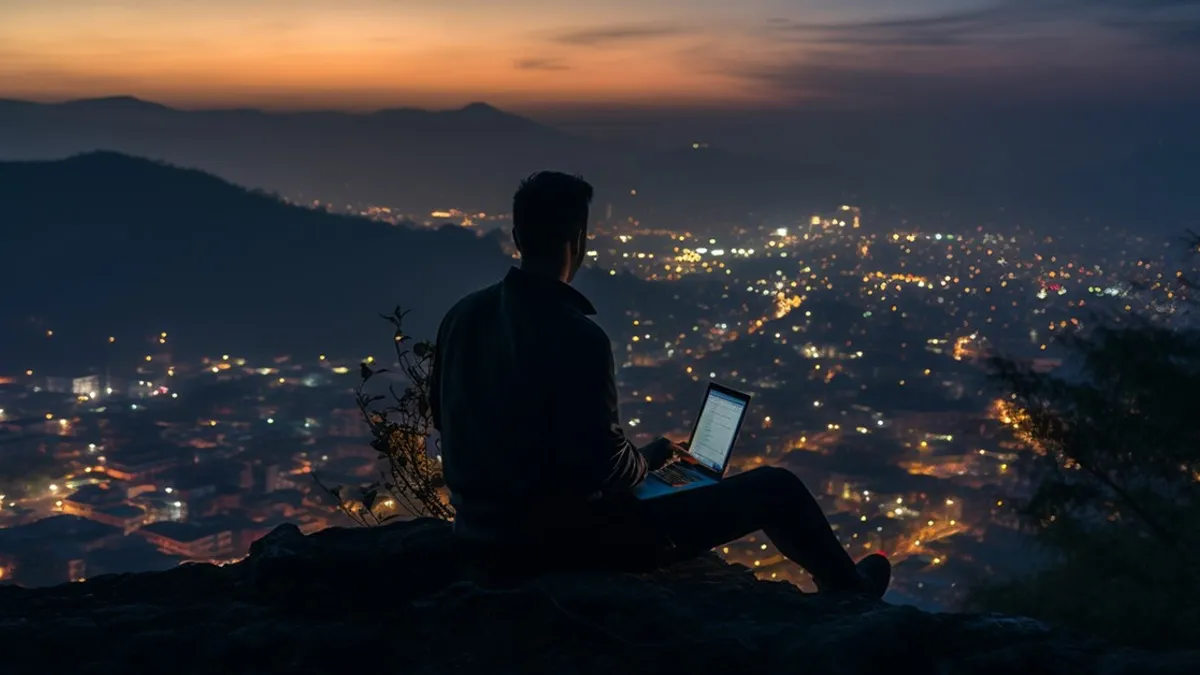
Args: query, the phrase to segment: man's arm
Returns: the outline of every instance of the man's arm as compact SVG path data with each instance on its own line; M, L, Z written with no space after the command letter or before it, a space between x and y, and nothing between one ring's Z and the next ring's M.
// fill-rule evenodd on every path
M568 350L555 365L561 368L558 409L560 413L554 425L566 456L561 460L578 479L578 483L568 486L569 491L589 494L598 490L608 493L631 489L645 478L647 467L645 458L626 437L620 423L614 359L609 339L598 327L591 325L581 330L579 338L564 345Z

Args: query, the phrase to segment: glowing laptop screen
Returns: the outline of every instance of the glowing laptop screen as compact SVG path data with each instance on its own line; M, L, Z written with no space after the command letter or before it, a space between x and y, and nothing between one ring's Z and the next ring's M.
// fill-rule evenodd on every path
M732 449L743 414L747 406L747 402L720 391L710 389L702 409L690 443L689 452L700 464L716 472L721 472Z

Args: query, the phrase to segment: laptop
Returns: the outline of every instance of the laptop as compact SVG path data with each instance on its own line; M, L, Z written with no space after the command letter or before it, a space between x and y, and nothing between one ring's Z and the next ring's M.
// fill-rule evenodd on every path
M710 381L688 443L687 453L678 461L648 475L645 481L633 491L637 499L647 499L716 483L723 479L731 459L733 448L751 400L751 395Z

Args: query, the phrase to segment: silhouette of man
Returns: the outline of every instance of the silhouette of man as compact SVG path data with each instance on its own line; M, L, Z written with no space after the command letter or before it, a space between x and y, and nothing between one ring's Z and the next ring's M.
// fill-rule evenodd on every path
M523 181L513 200L514 240L522 259L499 283L464 297L446 315L438 330L431 385L431 413L441 434L444 474L456 511L455 534L488 552L489 559L510 561L515 568L558 567L646 570L689 558L762 529L779 551L811 573L820 589L862 591L882 596L890 580L890 564L880 555L869 556L856 565L833 533L820 507L798 477L782 468L762 467L730 477L717 484L638 501L630 493L650 472L669 464L684 448L662 437L639 449L626 438L620 423L614 361L608 335L589 318L596 310L571 284L585 259L592 187L578 176L542 171Z

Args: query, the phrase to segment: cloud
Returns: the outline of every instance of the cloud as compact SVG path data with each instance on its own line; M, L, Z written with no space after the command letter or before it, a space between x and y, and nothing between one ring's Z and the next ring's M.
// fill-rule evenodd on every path
M570 66L562 59L558 58L536 57L530 58L519 59L513 63L517 69L524 70L557 71L569 70Z
M1172 47L1200 50L1200 19L1192 21L1180 21L1160 20L1156 21L1140 20L1117 19L1105 21L1104 25L1115 30L1136 31L1145 37L1144 41L1147 46Z
M1147 43L1166 38L1173 46L1200 47L1200 40L1193 39L1200 30L1200 0L998 0L995 4L980 9L889 20L834 24L819 24L790 21L773 23L768 29L775 39L806 44L832 44L917 47L946 47L1027 38L1041 27L1069 24L1075 28L1113 30Z
M755 29L764 47L755 54L719 53L705 64L719 74L739 80L750 89L788 105L836 105L969 108L1049 101L1060 103L1149 99L1198 102L1200 90L1200 0L997 0L982 8L913 17L845 23L812 23L794 20L770 22Z
M868 21L845 24L816 24L793 22L777 25L774 29L780 37L793 39L805 43L914 46L942 46L968 43L1011 22L1004 8L999 6L981 10L884 21Z
M829 43L800 43L751 56L733 52L712 54L701 66L713 73L736 80L759 97L783 107L894 108L966 110L1009 107L1041 102L1056 104L1116 103L1134 100L1200 103L1200 50L1152 48L1113 49L1105 42L1063 40L1043 43L1037 40L982 42L964 39L891 41L866 50ZM1185 43L1196 36L1181 35L1175 41Z
M1200 48L1200 21L1198 23L1186 26L1163 26L1160 35L1164 40L1173 43L1195 48Z
M663 24L628 24L624 25L613 25L566 31L554 37L553 41L562 44L577 46L603 46L616 43L647 40L678 36L687 33L682 27Z
M993 73L985 80L969 70L940 72L920 71L899 71L880 65L841 63L832 54L790 62L784 62L755 66L734 66L729 73L775 94L782 105L806 104L819 106L825 103L851 107L878 106L937 106L969 100L979 104L997 95L999 90L1011 91L1012 79ZM1020 85L1027 87L1032 83L1025 81Z

